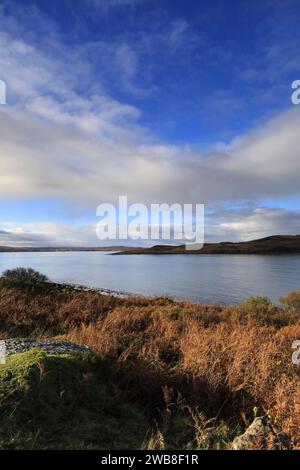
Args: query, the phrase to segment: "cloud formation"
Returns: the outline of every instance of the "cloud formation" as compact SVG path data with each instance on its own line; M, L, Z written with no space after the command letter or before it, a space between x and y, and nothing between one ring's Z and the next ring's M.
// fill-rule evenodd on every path
M99 244L96 236L94 227L86 225L77 226L51 222L41 222L37 223L26 223L21 225L17 223L12 223L0 224L0 226L5 226L5 229L0 229L0 246L32 247L82 246L96 246Z
M210 204L229 201L286 197L299 195L300 151L300 111L294 110L284 113L268 122L265 126L235 140L218 152L204 154L188 146L176 146L163 143L150 143L150 133L134 123L138 112L134 109L119 103L103 102L99 97L98 114L90 110L92 102L83 103L81 107L76 103L71 110L47 97L35 99L26 104L26 109L8 108L0 113L1 162L0 193L1 197L59 197L67 203L82 201L95 204L117 200L118 194L126 194L130 200L144 202L194 202ZM128 124L121 125L125 115Z
M88 57L88 53L95 50L108 51L105 60L112 58L110 65L122 75L119 81L126 90L140 97L145 91L134 82L139 69L140 49L126 42L100 42L70 47L61 42L60 35L49 26L51 40L47 48L21 34L22 27L11 20L0 34L0 64L7 86L7 106L0 109L0 198L55 198L79 216L89 207L95 209L101 202L115 202L120 194L125 194L131 202L205 203L211 206L221 204L293 197L299 195L300 150L300 110L296 108L279 113L255 129L237 136L228 143L216 143L204 152L193 145L179 145L157 138L147 126L141 124L142 110L137 106L111 96L105 85L107 78L104 71L91 81L90 77L93 66ZM294 230L299 220L299 213L268 211L261 207L250 213L223 213L228 219L216 223L215 234L220 237L236 238L255 237L264 233ZM83 229L77 238L71 227L44 223L40 228L35 226L7 229L1 233L1 239L16 243L20 240L25 243L62 243L66 239L70 244L93 240L88 235L90 228ZM185 19L171 20L162 32L141 35L143 50L156 48L162 44L172 53L176 53L182 43L191 47L198 39ZM128 0L112 0L105 3L111 7L132 3ZM214 107L216 111L225 104L217 93L214 98Z
M205 242L228 241L243 241L261 238L276 234L300 234L300 211L274 208L259 207L255 208L233 209L216 210L206 215ZM17 222L2 222L0 226L0 246L50 246L106 246L120 244L130 246L151 245L155 242L148 240L111 240L99 241L96 236L95 225L89 224L78 225L54 222L29 222L21 224ZM158 240L159 244L163 242Z

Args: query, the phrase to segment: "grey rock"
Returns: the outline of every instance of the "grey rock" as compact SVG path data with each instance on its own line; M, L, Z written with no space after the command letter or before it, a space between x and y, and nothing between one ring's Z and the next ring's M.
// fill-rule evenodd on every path
M271 424L269 420L265 416L255 418L251 424L243 434L235 438L232 444L232 449L235 450L268 449L268 443L272 442L272 447L275 449L290 449L290 443L288 438L285 433L281 432L276 426Z
M254 446L258 446L258 448L265 448L265 442L267 431L267 425L268 427L267 420L263 417L257 417L247 429L245 433L235 438L232 444L233 450L247 450L253 448Z
M13 338L11 339L3 340L2 345L5 344L5 355L7 356L18 353L24 352L36 348L41 350L49 354L66 354L74 352L92 352L91 349L84 345L80 345L73 343L69 341L43 341L33 340L21 338Z

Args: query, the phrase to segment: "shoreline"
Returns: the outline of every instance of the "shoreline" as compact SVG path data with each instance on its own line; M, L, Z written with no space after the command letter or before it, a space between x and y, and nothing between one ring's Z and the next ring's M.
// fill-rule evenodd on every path
M41 283L58 290L63 290L65 289L74 292L81 292L92 293L115 298L122 300L129 299L140 298L149 301L155 301L156 299L163 298L168 299L174 303L188 303L195 306L218 306L223 308L228 307L238 307L252 297L261 297L258 295L247 295L243 298L238 300L234 300L228 303L220 300L212 300L206 301L203 299L193 299L178 297L167 293L145 294L135 292L127 292L119 290L115 290L102 287L95 287L78 283L60 282L48 280ZM280 304L279 298L275 300L270 298L270 300L274 306L279 306Z
M193 300L185 298L178 298L174 296L166 294L159 294L159 293L152 295L143 294L128 292L120 291L99 287L95 287L74 283L58 282L50 281L46 281L46 284L48 284L55 288L61 288L70 290L74 292L86 292L95 293L106 296L111 297L117 298L122 300L126 299L141 298L150 301L160 298L164 298L169 299L174 303L180 303L185 302L197 306L205 305L207 306L232 307L236 307L240 305L247 300L251 296L247 296L243 299L232 303L228 303L216 300L207 302L200 300ZM276 301L272 301L273 305L279 306L279 299Z
M148 296L141 295L127 292L113 290L100 287L95 287L74 283L61 282L51 281L46 281L45 283L50 285L54 287L62 288L66 288L74 291L91 292L114 297L122 299L129 298L137 296L146 297L148 298Z

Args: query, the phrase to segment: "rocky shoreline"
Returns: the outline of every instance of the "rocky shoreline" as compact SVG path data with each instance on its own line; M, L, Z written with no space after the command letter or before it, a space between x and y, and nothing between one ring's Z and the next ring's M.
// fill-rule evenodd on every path
M123 299L130 297L134 297L136 294L127 292L110 290L111 289L99 288L73 283L57 282L49 281L45 281L49 284L54 287L68 289L74 291L92 292L102 294L100 295L105 295Z

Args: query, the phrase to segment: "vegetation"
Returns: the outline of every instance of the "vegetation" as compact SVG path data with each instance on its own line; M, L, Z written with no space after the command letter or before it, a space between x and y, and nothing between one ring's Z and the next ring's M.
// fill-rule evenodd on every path
M285 308L291 312L293 312L296 314L300 315L300 291L292 292L290 292L287 296L280 299L282 304L286 307Z
M128 449L141 448L148 426L142 411L135 405L126 401L118 389L110 382L108 365L98 358L85 353L61 356L48 356L39 350L32 350L21 354L17 354L9 358L6 365L0 368L0 414L1 418L0 441L0 449L70 449L117 448Z
M25 268L19 267L14 269L4 271L2 275L5 279L17 282L24 283L31 283L44 282L48 281L48 277L31 268Z
M292 342L300 337L299 291L292 293L281 300L284 307L275 306L266 298L252 298L239 306L197 305L186 302L176 302L167 298L131 298L121 299L93 292L74 291L70 288L39 284L35 290L26 284L13 285L5 278L0 280L0 338L15 336L65 338L78 343L88 345L96 351L95 357L48 357L39 352L13 356L0 374L0 413L5 419L0 441L3 448L114 448L220 449L229 448L234 437L242 432L255 416L266 414L276 427L287 434L294 449L300 449L300 392L299 388L300 368L292 363ZM111 400L103 399L108 390L114 390ZM58 434L68 436L60 443L55 440ZM64 425L73 430L70 434L62 432ZM43 425L44 413L50 416L47 424ZM103 429L99 427L99 422L103 422Z

